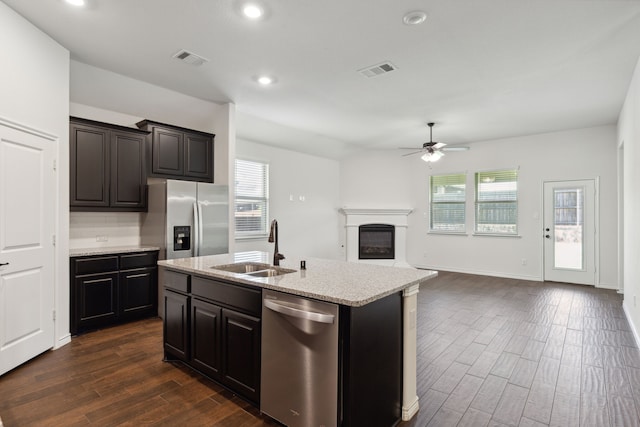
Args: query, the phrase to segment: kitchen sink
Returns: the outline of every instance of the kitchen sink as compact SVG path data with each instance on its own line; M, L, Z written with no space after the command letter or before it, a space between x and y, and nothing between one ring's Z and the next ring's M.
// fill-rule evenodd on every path
M218 270L255 277L272 277L295 272L296 270L272 266L269 264L250 262L241 262L232 264L213 266L212 269Z

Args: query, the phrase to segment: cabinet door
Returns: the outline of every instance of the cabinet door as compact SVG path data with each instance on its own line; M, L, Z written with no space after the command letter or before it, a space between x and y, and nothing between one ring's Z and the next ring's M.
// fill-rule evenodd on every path
M213 183L213 139L203 135L188 133L184 133L185 153L185 168L184 175L187 177L199 178Z
M220 380L220 350L221 340L220 336L221 328L221 308L213 304L193 298L191 306L191 362L192 366L209 376L213 379Z
M142 135L113 130L111 134L111 156L110 205L113 207L137 209L143 210L146 206L146 174L144 157L145 153L145 137Z
M230 388L253 402L259 402L260 378L260 336L261 332L260 319L230 310L222 309L223 332L222 334L223 342L222 346L223 358L222 382Z
M80 331L92 328L108 325L116 321L118 315L117 296L118 272L90 275L84 276L77 276L75 280L75 307L76 313L75 317L77 325L76 331Z
M70 207L109 207L109 171L107 165L109 165L109 129L96 127L80 124L70 123Z
M144 268L120 272L119 282L120 312L121 320L125 320L157 315L157 268L153 267Z
M189 354L188 344L189 304L189 297L166 289L164 289L164 308L165 312L163 330L165 356L170 355L187 362Z
M184 136L182 132L158 127L154 127L152 137L152 173L159 175L181 176L184 175Z

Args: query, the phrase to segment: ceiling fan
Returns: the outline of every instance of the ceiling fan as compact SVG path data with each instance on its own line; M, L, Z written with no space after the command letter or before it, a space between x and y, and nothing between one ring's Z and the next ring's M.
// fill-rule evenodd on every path
M433 162L437 161L444 156L444 151L465 151L469 149L469 147L456 146L452 147L446 147L447 144L441 142L433 141L432 134L433 127L435 123L431 122L426 124L428 125L430 130L430 141L423 143L422 148L408 147L402 147L399 149L412 150L418 150L413 152L402 155L407 156L415 154L422 153L421 159L426 162Z

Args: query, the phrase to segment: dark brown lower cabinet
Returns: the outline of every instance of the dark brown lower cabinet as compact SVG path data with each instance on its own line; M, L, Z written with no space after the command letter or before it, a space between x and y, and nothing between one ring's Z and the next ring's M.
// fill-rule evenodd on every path
M75 334L145 317L157 316L157 251L77 257L70 258L71 289L70 322L70 332Z
M223 309L222 314L223 331L222 335L223 343L222 347L223 353L223 383L232 389L242 394L250 400L255 402L259 402L261 342L261 319L231 310Z
M122 320L138 318L148 316L153 316L157 315L157 267L150 267L119 272L119 286L120 316Z
M81 330L94 328L108 324L115 323L118 315L117 302L117 294L118 272L103 274L97 274L86 276L75 277L75 293L77 303L76 312L76 322L77 328Z
M197 369L215 380L221 381L221 376L220 372L222 363L220 353L221 341L221 320L222 310L219 306L193 297L191 307L191 364Z
M164 325L163 329L165 357L169 354L176 358L185 361L189 360L189 344L188 340L189 322L189 310L190 296L166 289L164 291Z
M261 289L189 275L165 269L162 274L164 289L165 312L164 325L164 340L165 360L180 360L255 405L259 405L260 378L261 308Z

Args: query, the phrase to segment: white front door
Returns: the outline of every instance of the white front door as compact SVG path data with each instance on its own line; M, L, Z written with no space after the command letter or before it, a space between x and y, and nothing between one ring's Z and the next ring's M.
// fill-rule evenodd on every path
M0 122L0 375L54 346L54 226L56 217L54 155L57 150L56 141L34 132Z
M594 180L580 180L578 181L560 181L544 183L544 223L543 227L544 253L544 280L569 283L595 285L596 261L595 255L596 235L595 209L596 203L596 189Z

